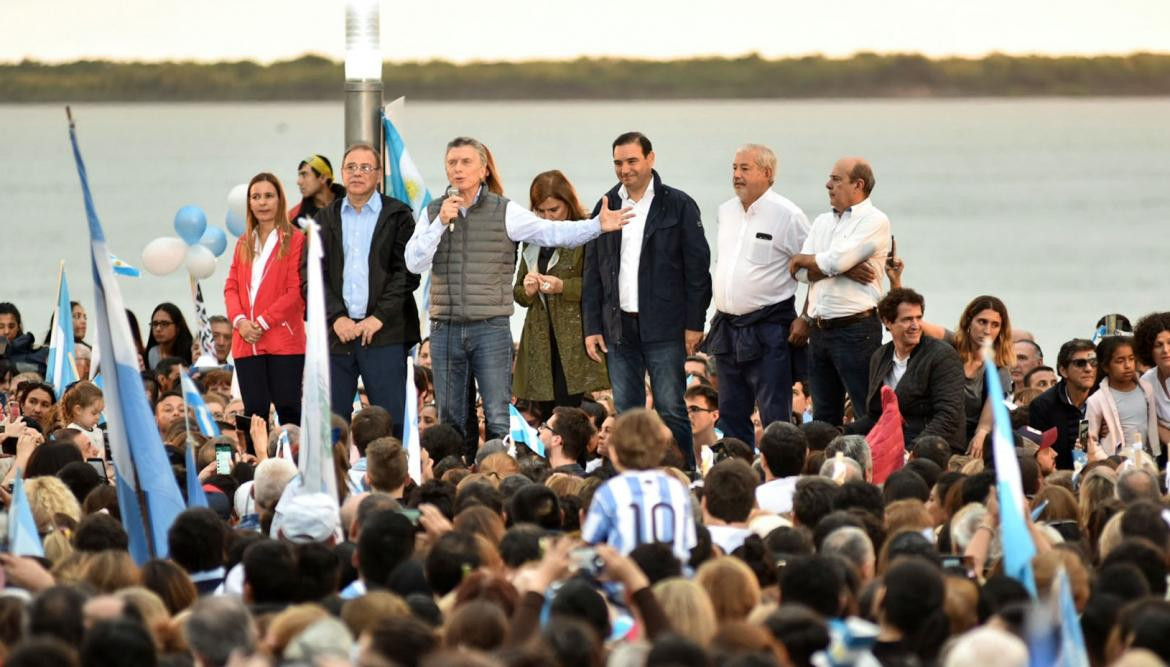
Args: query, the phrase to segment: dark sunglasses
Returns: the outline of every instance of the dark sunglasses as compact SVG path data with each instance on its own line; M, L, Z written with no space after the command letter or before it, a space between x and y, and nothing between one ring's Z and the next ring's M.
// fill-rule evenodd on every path
M1091 367L1095 368L1097 366L1098 362L1096 357L1089 357L1085 358L1075 359L1070 360L1069 365L1079 369L1083 369L1087 367Z

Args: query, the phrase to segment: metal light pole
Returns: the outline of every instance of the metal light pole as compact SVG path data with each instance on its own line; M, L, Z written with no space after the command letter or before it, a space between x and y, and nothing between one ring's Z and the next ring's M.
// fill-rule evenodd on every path
M345 109L345 148L356 143L367 143L382 151L382 127L380 117L383 104L382 55L380 47L380 0L346 0Z

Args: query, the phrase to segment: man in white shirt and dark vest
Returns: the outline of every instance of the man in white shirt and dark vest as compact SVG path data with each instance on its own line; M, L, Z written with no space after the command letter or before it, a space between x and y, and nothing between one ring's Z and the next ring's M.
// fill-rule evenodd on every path
M826 184L832 211L816 217L799 255L790 260L789 271L793 277L810 285L801 324L793 326L793 339L801 339L811 328L809 355L809 382L813 399L814 418L837 426L843 422L846 391L858 413L863 412L867 394L870 357L881 345L881 326L875 308L882 292L881 282L882 266L891 251L891 229L888 217L873 205L869 198L875 183L872 167L863 158L847 157L837 161Z
M753 444L755 431L751 421L752 408L758 404L763 425L790 420L793 379L788 329L796 316L794 304L798 282L789 275L788 262L801 251L810 227L801 208L771 189L776 177L777 157L767 145L749 144L736 151L732 167L732 184L736 195L718 208L718 259L714 274L716 312L704 347L714 357L719 381L719 412L723 434Z
M672 433L689 470L695 469L692 434L684 402L686 356L699 348L711 294L710 254L697 205L685 192L663 184L654 167L655 156L649 139L637 131L621 134L612 144L614 168L620 182L607 193L609 208L629 207L635 217L620 231L603 234L586 245L582 305L586 352L598 363L604 353L618 413L645 405L645 376L649 373L654 407Z

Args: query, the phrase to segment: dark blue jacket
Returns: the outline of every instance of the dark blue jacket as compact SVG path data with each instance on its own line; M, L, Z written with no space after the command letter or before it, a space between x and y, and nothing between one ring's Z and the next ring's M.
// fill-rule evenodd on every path
M1056 468L1062 470L1075 468L1073 454L1079 433L1080 421L1085 418L1085 404L1079 407L1072 405L1067 398L1067 380L1062 379L1055 385L1034 398L1028 406L1028 424L1042 432L1052 427L1057 427L1057 439L1053 446L1057 454Z
M663 184L656 170L653 174L654 193L644 230L638 278L639 327L642 341L651 342L681 339L685 330L702 331L711 299L710 252L701 222L699 209L691 197L679 190ZM603 334L606 341L612 343L621 339L621 323L618 280L621 248L621 231L602 234L586 245L582 303L585 336ZM616 210L621 208L620 184L608 191L609 208ZM599 205L591 215L598 215Z

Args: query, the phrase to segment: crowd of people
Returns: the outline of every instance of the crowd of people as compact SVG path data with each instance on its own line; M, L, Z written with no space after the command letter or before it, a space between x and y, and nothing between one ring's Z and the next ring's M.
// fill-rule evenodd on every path
M905 286L889 218L873 204L874 168L861 157L837 160L826 183L830 209L813 220L775 189L778 159L768 146L748 143L733 154L732 196L715 214L720 254L713 265L698 207L684 192L662 182L649 138L631 131L612 142L616 185L588 212L569 179L555 169L535 176L525 205L506 198L492 151L474 138L455 138L443 158L451 189L420 212L379 192L384 159L373 145L350 146L336 184L331 161L315 154L297 165L302 201L291 208L278 176L261 172L249 182L245 234L236 242L222 312L208 320L217 364L195 367L200 348L179 306L161 302L143 330L127 312L159 435L181 490L192 459L208 504L183 511L169 528L163 557L135 563L128 550L103 421L105 401L89 351L85 308L72 304L79 381L60 394L44 378L47 354L12 303L0 303L0 500L7 504L21 481L45 556L1 554L0 653L4 665L550 665L584 666L1022 665L1038 659L1061 624L1044 603L1066 584L1083 641L1070 643L1093 665L1170 663L1170 526L1164 474L1170 435L1170 313L1149 313L1135 323L1115 314L1061 345L1053 366L996 295L972 298L953 330L925 319L926 291ZM300 223L311 216L320 234L330 359L333 457L339 505L280 499L297 474L305 345L306 238ZM1024 581L1004 573L1005 552L1019 547L1001 532L1000 465L1014 465L1022 482L1033 578ZM409 364L414 364L421 474L412 478L404 437ZM183 398L184 373L193 381L221 434L206 436ZM1012 455L995 454L997 409L1009 407ZM892 421L902 439L892 463L874 435ZM513 341L508 320L517 304L527 310L520 341ZM535 431L539 444L515 437L514 411ZM429 270L430 288L421 319L413 295Z

